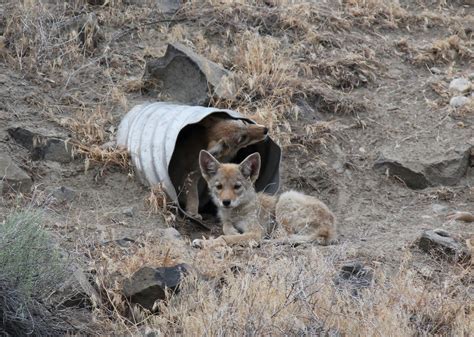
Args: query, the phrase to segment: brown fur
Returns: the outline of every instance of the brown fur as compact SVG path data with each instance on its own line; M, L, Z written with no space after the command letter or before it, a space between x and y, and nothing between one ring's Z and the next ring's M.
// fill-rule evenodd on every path
M197 125L192 127L188 133L184 135L182 140L177 144L175 152L181 155L175 159L176 165L180 166L187 174L185 180L179 183L179 192L180 202L185 204L186 212L191 216L200 219L199 210L199 204L198 183L202 176L198 164L198 154L200 150L205 149L222 162L227 162L234 158L239 150L243 148L263 140L266 138L268 132L267 128L261 125L249 123L243 120L224 118L211 116L207 117Z
M263 236L274 231L275 223L280 226L288 234L288 238L275 242L286 242L293 244L314 241L321 238L325 245L336 239L335 216L326 205L316 198L294 191L285 192L279 198L256 192L253 185L258 176L260 167L260 156L257 152L249 156L240 164L222 164L206 151L201 151L199 162L203 176L208 184L212 198L218 209L218 215L222 222L224 235L212 240L194 240L193 245L197 247L206 247L225 244L232 245L245 243L252 244L257 243L262 240Z

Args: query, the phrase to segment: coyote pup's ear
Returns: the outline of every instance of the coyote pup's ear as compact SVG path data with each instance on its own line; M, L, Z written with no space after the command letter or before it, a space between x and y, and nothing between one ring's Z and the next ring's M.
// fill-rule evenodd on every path
M256 181L259 175L260 168L261 164L261 159L260 154L257 152L250 155L243 161L240 163L239 168L242 173L246 178L250 178L251 181L254 182Z
M211 177L217 173L217 170L220 164L218 160L213 157L210 153L204 150L201 150L199 156L199 163L202 175L207 180Z

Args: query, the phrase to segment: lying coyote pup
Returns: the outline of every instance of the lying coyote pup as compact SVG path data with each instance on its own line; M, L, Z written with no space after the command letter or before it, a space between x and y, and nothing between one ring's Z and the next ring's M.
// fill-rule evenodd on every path
M181 186L180 200L186 204L186 212L190 215L201 220L201 216L198 214L199 206L198 183L202 176L198 164L198 157L189 156L189 153L195 153L204 148L220 160L226 162L232 159L240 149L264 140L267 136L268 128L258 124L254 124L238 119L231 119L209 116L200 123L198 129L192 129L191 133L185 136L185 141L178 145L180 149L176 152L182 154L182 158L176 159L186 172L189 172ZM198 131L198 135L193 133Z
M263 237L272 231L272 218L289 234L288 238L275 242L287 242L291 244L309 242L321 239L324 244L330 243L336 238L335 217L325 204L316 198L294 191L284 192L279 198L261 193L256 193L253 185L258 177L260 168L260 156L257 152L249 156L240 164L222 164L212 156L208 151L201 150L199 160L202 173L209 186L211 196L218 209L218 215L223 225L223 235L215 239L205 240L195 239L192 246L201 248L219 245L232 245L245 243L252 244L261 241Z

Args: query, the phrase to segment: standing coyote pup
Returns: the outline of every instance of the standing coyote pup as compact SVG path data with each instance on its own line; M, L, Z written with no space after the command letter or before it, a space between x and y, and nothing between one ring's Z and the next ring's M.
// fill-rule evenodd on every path
M181 191L180 200L186 204L186 212L193 217L200 219L199 210L199 202L198 183L202 176L199 168L197 155L199 150L204 148L220 160L226 162L232 159L240 149L264 140L267 136L268 128L262 125L250 123L244 120L223 118L209 116L199 123L198 128L191 129L189 133L184 136L184 141L178 144L179 149L175 152L179 153L180 157L175 160L181 165L187 174L181 185ZM195 158L192 154L196 154Z
M316 198L294 191L285 192L278 197L271 196L263 193L256 193L254 183L258 177L260 168L260 155L256 153L249 155L241 164L222 164L207 151L201 150L199 158L199 162L202 173L209 186L211 196L218 209L218 215L223 225L223 235L216 239L206 240L195 239L192 246L200 248L226 244L231 245L243 243L253 244L260 241L266 234L270 234L273 216L278 224L288 233L288 239L283 239L275 242L286 242L293 244L314 241L321 238L324 245L332 242L336 236L335 217L325 204Z

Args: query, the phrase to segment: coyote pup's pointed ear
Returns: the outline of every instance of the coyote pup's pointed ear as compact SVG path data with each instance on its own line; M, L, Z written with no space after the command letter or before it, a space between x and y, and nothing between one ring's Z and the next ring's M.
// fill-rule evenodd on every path
M241 163L239 166L240 170L244 176L244 177L249 178L253 182L254 182L258 179L261 163L261 159L260 154L257 152L250 155L243 161Z
M213 157L210 153L204 150L201 150L199 156L199 163L202 175L207 180L215 174L217 173L218 168L220 164L218 160Z

